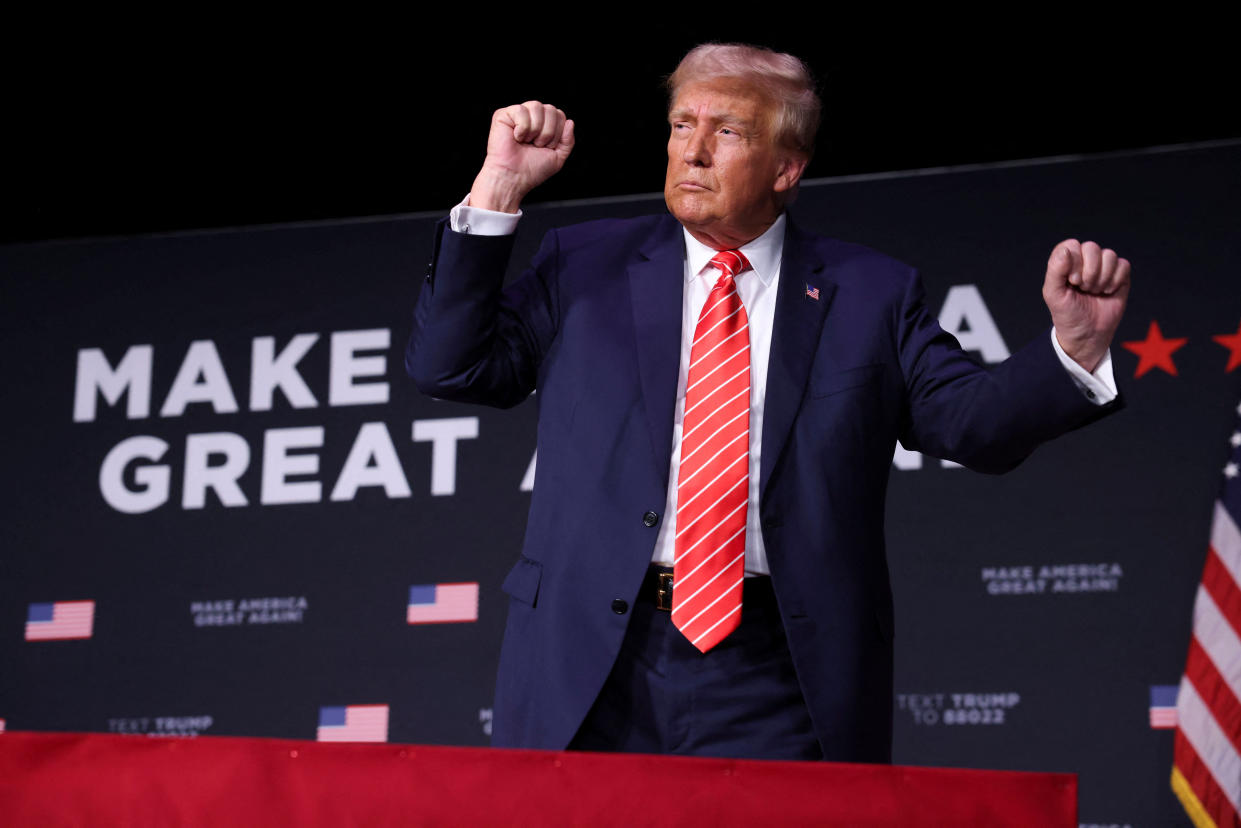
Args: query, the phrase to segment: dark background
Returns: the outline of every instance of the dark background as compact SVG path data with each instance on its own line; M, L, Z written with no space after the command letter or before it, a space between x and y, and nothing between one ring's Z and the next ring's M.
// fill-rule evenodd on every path
M0 332L14 404L4 407L7 555L0 556L0 713L11 730L107 730L130 717L210 715L208 734L311 737L322 705L390 703L390 741L481 745L505 603L498 586L515 555L528 498L517 489L533 447L533 407L503 414L422 399L402 377L399 353L430 240L430 217L214 234L3 247ZM663 76L693 43L714 37L762 42L806 57L822 81L827 113L810 179L1238 138L1234 36L1217 20L1176 17L1121 31L1105 22L1035 20L1015 6L1016 23L938 20L897 32L870 22L655 25L640 33L615 21L546 33L517 15L463 36L396 19L260 19L215 7L196 20L69 20L6 27L0 242L14 242L445 210L464 195L481 160L488 119L495 107L537 96L563 106L579 123L579 145L568 167L536 195L542 202L660 191L664 164ZM1142 341L1152 320L1189 343L1174 356L1180 372L1136 375L1137 356L1120 346L1112 354L1129 407L1112 419L1044 448L1014 474L995 479L937 465L893 473L888 531L897 607L897 695L1019 694L1003 726L921 726L901 707L895 713L897 762L1079 772L1083 823L1176 824L1181 814L1168 789L1172 734L1148 727L1149 687L1179 681L1214 496L1241 380L1211 336L1234 332L1240 306L1237 147L1224 148L876 181L824 181L806 187L796 208L811 228L870 245L921 266L936 309L950 285L977 284L1012 349L1045 329L1038 287L1047 250L1068 232L1104 240L1138 263L1136 288L1117 342ZM133 343L155 345L158 404L190 340L217 341L243 407L251 337L383 327L392 331L389 405L216 415L197 404L183 417L130 421L112 407L92 425L69 422L76 351L101 346L114 362ZM99 460L116 441L142 432L168 440L175 488L186 433L242 433L255 453L243 484L252 506L184 511L177 500L146 516L119 515L98 497ZM402 501L365 489L351 502L263 507L255 503L263 429L323 424L325 494L361 421L387 421L415 494ZM1118 562L1125 569L1118 590L1077 595L988 596L979 573L984 567ZM308 595L304 625L194 629L191 600ZM461 443L457 495L429 495L429 445L409 441L411 419L479 416L480 439ZM410 626L403 622L408 585L478 579L482 596L478 624ZM100 603L92 640L28 645L19 635L30 602L75 599ZM524 261L546 225L659 208L657 200L530 210L515 262ZM307 360L307 377L323 400L326 337ZM665 13L719 19L715 9L666 9Z
M718 7L661 8L661 15L689 22L630 22L645 11L599 7L567 22L557 7L486 13L466 7L440 7L471 30L449 31L426 18L294 15L261 18L254 12L123 20L117 16L14 22L5 38L8 160L0 192L0 242L350 217L445 209L464 195L482 158L489 115L500 106L535 97L558 104L578 122L579 145L564 172L534 195L539 202L660 191L665 142L661 80L691 45L709 39L752 41L803 56L820 79L827 113L809 178L1102 151L1241 136L1236 94L1235 39L1220 21L1165 11L1160 19L1057 18L1046 8L1010 7L1007 21L976 17L866 18L863 13L816 6L813 21L786 7L775 11L783 20L728 22Z

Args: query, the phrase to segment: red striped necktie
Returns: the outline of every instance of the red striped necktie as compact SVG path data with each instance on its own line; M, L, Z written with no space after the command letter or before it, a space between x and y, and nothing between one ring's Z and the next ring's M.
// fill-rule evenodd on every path
M714 647L740 624L749 474L750 352L747 315L733 279L751 267L739 250L718 251L709 263L721 273L706 302L695 329L688 374L678 478L672 621L702 653Z

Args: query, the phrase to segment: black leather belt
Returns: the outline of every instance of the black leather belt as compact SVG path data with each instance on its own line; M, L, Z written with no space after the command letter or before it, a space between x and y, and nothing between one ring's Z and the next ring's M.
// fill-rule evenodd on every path
M673 568L651 565L648 569L638 596L639 600L653 602L656 609L671 612L674 588L673 579ZM743 579L743 606L764 605L775 606L776 600L769 576L754 576Z

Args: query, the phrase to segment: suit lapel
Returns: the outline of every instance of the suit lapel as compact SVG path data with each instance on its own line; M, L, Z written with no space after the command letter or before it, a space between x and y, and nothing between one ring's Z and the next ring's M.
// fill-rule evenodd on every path
M812 239L797 228L790 219L787 226L778 289L767 380L762 441L762 459L760 475L760 504L774 468L780 457L804 395L823 323L837 288L826 276L823 262L816 252ZM820 291L817 300L807 294L812 287Z
M638 260L628 269L637 353L642 389L657 472L665 482L671 459L672 435L681 344L682 310L684 283L684 241L679 224L668 215L660 222L648 241L639 250Z

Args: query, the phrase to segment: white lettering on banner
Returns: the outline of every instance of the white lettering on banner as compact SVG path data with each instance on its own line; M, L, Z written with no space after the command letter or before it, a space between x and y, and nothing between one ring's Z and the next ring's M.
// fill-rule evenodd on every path
M149 727L150 717L135 717L133 718L110 718L108 721L108 731L116 733L145 733Z
M257 337L253 340L252 349L250 395L250 410L255 411L266 411L272 408L275 388L279 388L294 408L312 408L319 404L298 370L297 365L319 338L317 334L297 334L279 354L275 356L275 337Z
M170 446L163 440L146 434L125 439L107 454L100 470L99 485L105 501L116 510L131 514L145 513L164 505L169 500L172 465L160 462ZM264 505L320 502L323 498L323 483L316 479L295 479L319 476L320 468L319 452L325 442L325 429L319 425L310 427L269 429L264 432L259 502ZM249 506L250 500L241 487L241 479L250 468L251 448L243 436L229 432L186 435L181 505L185 509L205 509L208 489L214 490L224 507ZM374 422L361 425L331 490L330 501L352 501L362 487L381 487L388 498L410 498L411 488L386 423ZM431 443L430 494L434 496L455 494L458 441L479 437L478 417L419 420L412 421L413 441ZM125 473L131 465L137 465L129 482Z
M239 434L221 431L186 435L181 502L183 509L206 509L210 490L224 507L323 502L325 481L320 480L320 452L325 444L324 426L304 426L264 430L261 453ZM387 327L331 332L327 390L317 396L298 367L322 337L317 333L295 333L281 349L275 336L257 336L251 340L248 406L254 412L272 411L278 390L294 409L317 408L325 395L329 407L388 403L391 386L385 378L392 333ZM95 422L100 395L108 406L118 406L122 396L128 396L127 418L134 419L150 416L154 352L151 345L132 345L114 367L98 347L78 350L74 397L74 421ZM109 451L100 468L99 485L105 501L118 511L133 514L148 512L170 501L173 462L162 462L170 444L154 435L139 435L122 440ZM412 490L386 422L362 423L328 497L332 501L351 501L363 487L381 487L388 498L409 498ZM191 341L160 409L160 417L182 417L191 403L207 403L215 413L230 414L239 410L233 387L214 340ZM431 443L429 492L435 497L456 494L458 441L479 437L478 417L417 420L412 423L412 441ZM253 457L262 454L257 496L242 487ZM532 490L535 462L533 457L520 484L523 491Z
M198 715L196 716L176 716L113 718L108 719L108 732L128 734L143 734L154 737L194 737L207 730L215 723L211 715Z
M1014 566L982 567L981 578L989 595L1020 595L1029 594L1117 592L1124 572L1120 563L1113 563L1041 565L1036 569L1031 565Z
M985 693L905 693L896 695L897 710L908 712L916 725L929 726L942 725L1002 725L1006 723L1007 714L1019 705L1021 698L1017 692Z
M301 624L309 605L306 596L277 596L273 597L243 599L237 603L231 599L192 602L190 609L195 627L220 627L250 625Z
M205 601L197 601L191 602L191 612L195 614L202 613L231 613L234 609L234 601L230 599L225 600Z
M938 318L941 328L955 336L964 350L978 352L984 362L994 364L1006 360L1010 353L977 287L971 284L950 286Z
M532 457L518 489L523 492L532 492L534 485L537 462L537 450Z
M940 716L940 710L943 706L944 693L938 694L900 694L896 697L899 709L909 711L917 724L937 724Z
M178 736L195 735L202 731L209 729L213 723L213 718L207 714L203 716L168 717L155 717L155 732L160 735Z
M461 439L476 439L479 433L479 421L477 417L466 417L413 421L412 438L415 442L432 442L431 479L431 495L451 495L455 493L457 449L457 441Z
M950 286L938 318L941 328L955 336L965 351L977 351L985 363L998 363L1008 358L1010 353L977 287L971 284ZM919 470L923 466L921 453L907 449L897 443L892 464L899 471ZM940 459L941 468L963 468L959 463L945 459Z
M318 502L321 498L321 483L317 481L289 481L288 476L317 474L319 470L319 456L314 453L289 454L289 450L299 448L320 448L323 444L324 429L320 427L272 429L265 432L261 491L261 504L276 504Z
M411 497L411 492L386 425L382 422L365 423L361 428L330 496L331 501L346 501L354 498L358 489L364 486L382 486L388 498ZM477 435L477 420L474 434Z
M153 349L151 345L130 346L114 370L100 348L91 348L78 350L73 415L74 422L93 422L96 415L97 390L109 405L115 405L123 394L127 392L127 417L131 419L146 418L149 413Z
M73 421L92 422L97 418L97 401L100 394L108 406L115 406L123 395L127 396L126 418L141 419L150 415L154 353L152 344L130 346L114 369L100 348L79 348L76 366ZM384 354L359 355L359 351L388 350L392 336L387 328L332 332L331 336L328 397L330 406L388 403L390 386L386 380L359 382L366 377L382 377L387 372L387 358ZM320 404L297 367L321 337L315 333L296 334L278 354L273 336L254 337L251 344L249 410L266 412L273 408L275 391L279 389L295 409L316 407ZM216 414L238 412L238 404L214 340L196 340L189 345L159 414L163 417L181 417L189 403L210 402Z
M129 514L143 513L156 508L168 500L170 472L167 466L142 466L135 471L136 489L128 489L124 479L125 470L130 463L136 460L160 461L169 447L165 441L149 436L135 436L118 443L106 456L101 466L99 480L101 493L107 503L118 511Z
M894 453L893 464L898 470L916 470L922 467L923 456L920 452L908 450L904 446L897 442Z
M164 417L174 417L183 414L187 405L193 402L210 402L216 413L232 413L238 411L237 403L215 345L211 340L199 340L191 343L160 413Z
M182 504L183 509L200 509L205 507L207 488L214 489L222 504L227 507L245 506L248 502L237 481L248 467L250 460L249 444L237 434L223 432L204 434L192 434L187 437L185 453L185 469L183 481ZM224 457L224 462L210 465L212 455Z
M923 456L921 452L914 451L907 449L898 442L895 447L893 465L899 470L914 470L921 469L923 464ZM961 465L950 460L940 459L940 465L944 468L961 468Z
M478 712L478 721L482 728L483 735L492 736L493 714L493 708L480 708Z
M386 373L386 357L380 355L360 357L356 352L370 350L386 350L390 343L390 330L386 329L334 332L331 337L331 353L329 395L329 403L333 406L385 403L389 400L389 385L386 381L366 383L354 383L355 378L381 376Z

